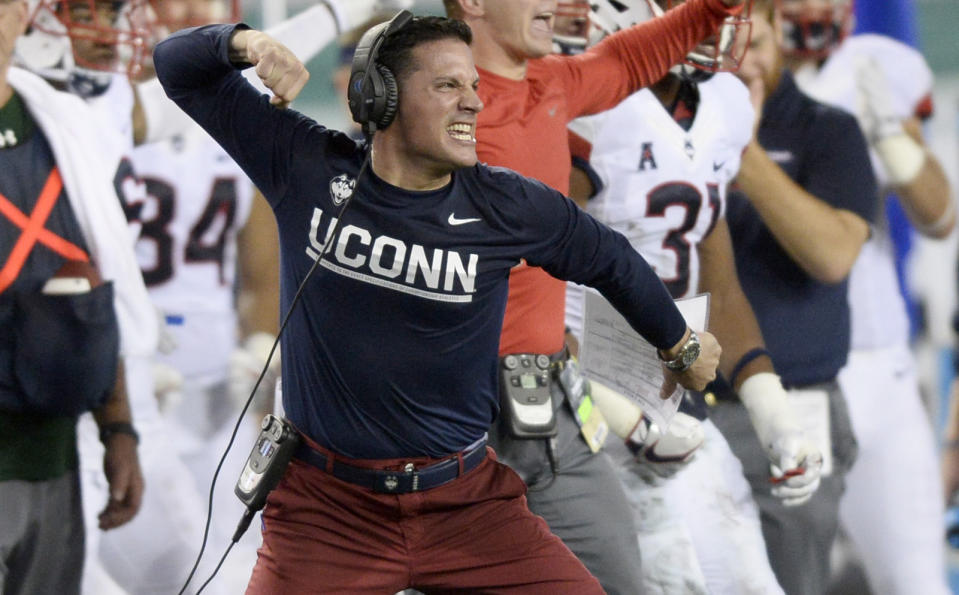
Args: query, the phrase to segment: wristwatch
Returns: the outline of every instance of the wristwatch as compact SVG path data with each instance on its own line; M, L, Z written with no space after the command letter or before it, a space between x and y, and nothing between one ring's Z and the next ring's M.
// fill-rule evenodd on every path
M656 351L668 369L678 373L682 373L689 369L699 356L701 352L701 344L698 335L692 329L687 340L680 349L676 358L671 360L664 360L662 352Z

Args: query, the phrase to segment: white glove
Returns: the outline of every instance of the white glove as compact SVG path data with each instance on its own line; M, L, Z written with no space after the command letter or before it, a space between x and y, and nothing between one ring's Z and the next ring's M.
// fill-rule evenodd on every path
M251 335L230 355L229 388L231 398L238 407L243 407L249 398L256 382L262 372L276 337L270 333L258 332ZM256 397L260 399L269 398L273 393L276 382L280 374L281 366L279 345L273 355L266 373L257 390Z
M771 482L776 486L771 489L772 495L780 499L784 506L788 507L801 505L807 502L819 487L821 480L821 470L823 463L822 453L810 442L800 435L791 435L783 438L780 448L780 465L771 464Z
M776 485L771 490L772 495L780 499L785 506L798 506L808 501L819 486L823 457L817 447L807 439L794 418L794 413L788 402L786 393L778 376L770 372L762 372L751 376L744 381L739 391L740 398L747 410L758 437L771 463L771 482Z
M177 406L181 399L181 391L184 379L181 373L176 369L166 364L159 362L154 362L152 368L154 384L154 395L158 402L158 407L160 411L164 413L171 410Z
M880 64L870 57L863 57L856 62L857 111L856 115L862 130L868 142L876 151L882 161L891 183L895 185L908 184L918 175L925 161L925 151L916 141L905 132L902 123L903 117L896 112L890 101L891 91L885 74Z
M662 478L672 477L690 461L704 441L704 432L698 419L678 411L673 417L665 433L644 414L624 442L643 471L647 470Z

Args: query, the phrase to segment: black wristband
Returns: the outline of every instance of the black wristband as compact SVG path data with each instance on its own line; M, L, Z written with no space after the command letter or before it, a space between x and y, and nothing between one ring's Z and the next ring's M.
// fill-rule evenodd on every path
M125 434L133 437L134 441L139 445L139 435L131 423L127 422L110 422L102 425L99 429L99 437L101 442L105 444L110 437L117 434Z
M748 364L759 357L764 355L771 358L771 355L765 348L757 347L750 350L743 355L734 367L729 378L729 383L730 387L733 387L738 376Z

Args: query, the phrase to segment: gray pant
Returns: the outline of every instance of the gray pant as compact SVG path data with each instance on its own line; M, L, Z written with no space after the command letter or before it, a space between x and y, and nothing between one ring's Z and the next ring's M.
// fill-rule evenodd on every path
M770 494L769 463L741 402L721 402L710 410L710 418L720 430L741 462L754 497L760 509L762 528L771 565L781 586L788 595L821 595L826 592L830 568L829 562L831 547L836 536L838 525L839 502L845 487L845 476L855 460L857 448L845 400L836 381L804 388L827 390L829 397L829 415L833 462L832 474L822 479L820 487L809 501L802 506L787 508Z
M27 595L44 594L70 595L79 593L84 557L84 530L78 474L74 471L56 479L34 482L14 480L0 482L0 499L3 509L0 519L0 592L4 595L22 594Z
M558 421L558 435L553 440L558 470L556 477L551 471L544 439L513 439L503 424L497 422L490 431L490 442L500 461L509 465L522 477L529 487L527 497L529 510L545 519L550 528L584 564L610 595L637 595L643 592L640 555L631 508L609 457L604 453L593 454L582 437L558 382L553 381L550 387Z

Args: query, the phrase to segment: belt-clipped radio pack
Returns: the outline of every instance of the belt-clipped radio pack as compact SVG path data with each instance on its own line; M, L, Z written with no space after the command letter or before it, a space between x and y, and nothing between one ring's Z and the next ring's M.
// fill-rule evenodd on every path
M288 421L270 414L264 417L258 437L236 484L234 493L246 505L247 509L254 512L263 508L268 494L279 482L301 439L298 432Z
M501 414L512 436L519 438L546 438L555 436L557 432L556 419L550 394L550 358L542 354L511 354L500 359L500 385L502 410Z

